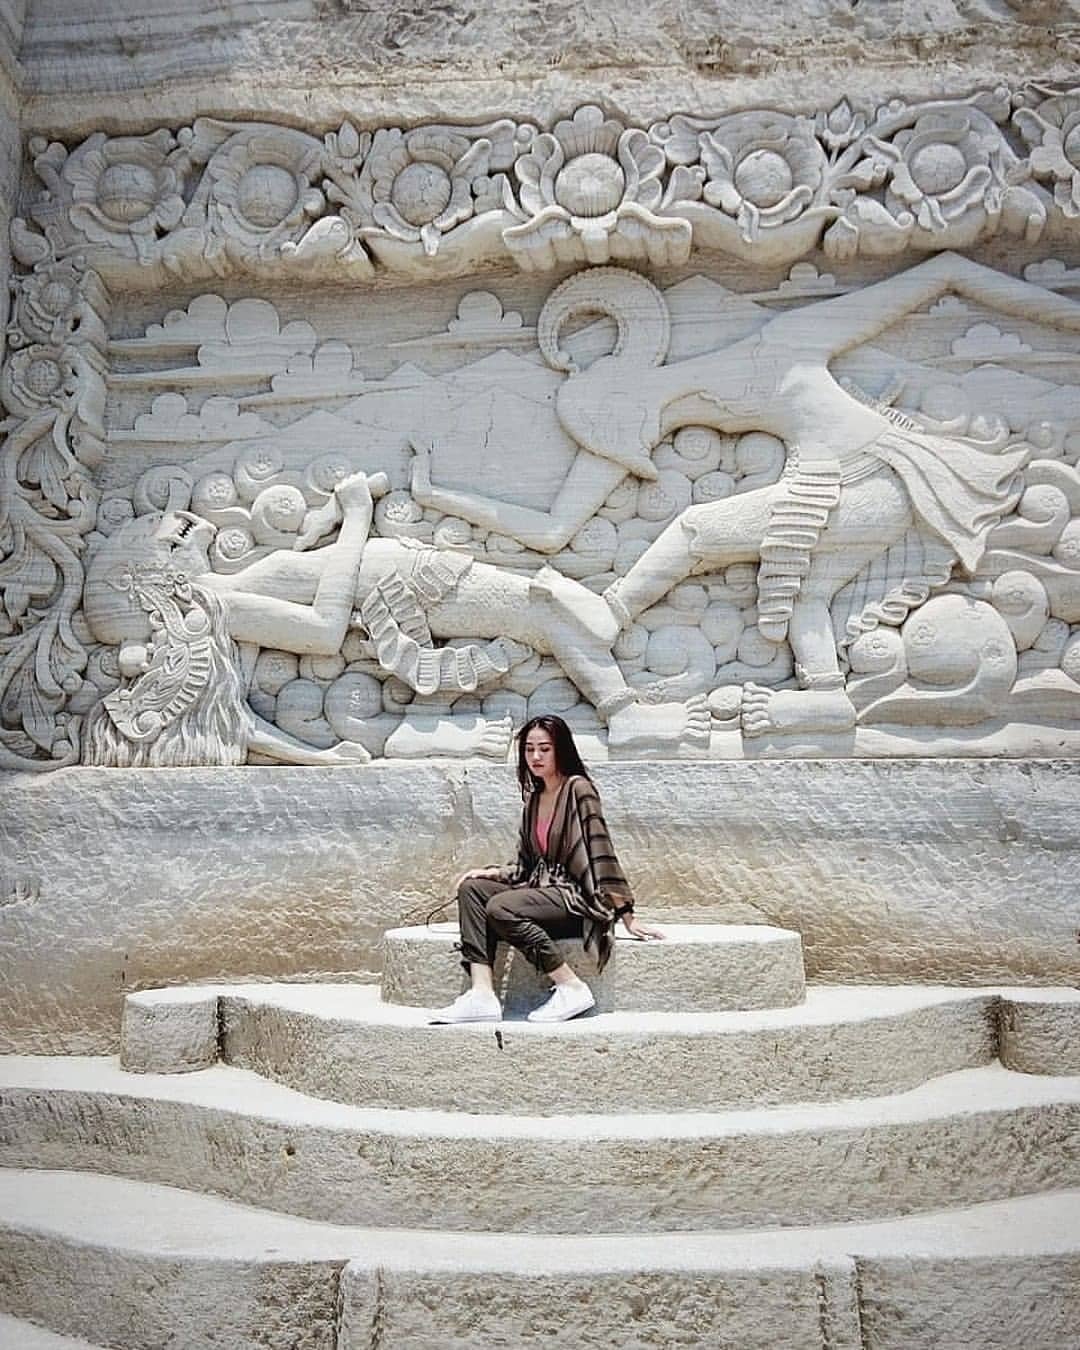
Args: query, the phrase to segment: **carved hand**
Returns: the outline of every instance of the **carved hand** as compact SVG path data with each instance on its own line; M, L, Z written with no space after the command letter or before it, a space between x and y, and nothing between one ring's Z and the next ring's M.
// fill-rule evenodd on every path
M413 498L421 505L426 506L433 505L433 488L431 480L431 447L418 445L412 441L411 444L415 456L412 465L410 487Z
M346 511L372 508L374 493L368 475L361 473L356 473L341 480L335 487L335 496L342 509ZM373 479L380 477L385 478L385 475L372 475Z

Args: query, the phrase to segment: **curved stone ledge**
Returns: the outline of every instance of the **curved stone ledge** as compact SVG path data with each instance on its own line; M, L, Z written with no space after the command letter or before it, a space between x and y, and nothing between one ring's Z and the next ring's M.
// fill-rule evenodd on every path
M556 1335L593 1350L607 1350L612 1326L635 1328L635 1345L651 1343L692 1317L688 1336L746 1350L818 1345L824 1328L831 1346L921 1350L944 1344L1006 1350L1022 1344L1048 1350L1067 1344L1080 1257L1073 1218L1080 1196L1071 1191L979 1206L960 1214L759 1234L641 1236L629 1243L611 1236L548 1239L502 1233L453 1236L311 1225L206 1197L104 1177L10 1172L0 1178L0 1255L18 1276L5 1287L5 1303L25 1317L118 1343L134 1336L149 1344L182 1329L185 1350L217 1350L224 1329L239 1343L289 1350L300 1344L368 1350L377 1339L414 1350L474 1350L510 1333L522 1350L547 1350ZM149 1282L160 1292L154 1300L132 1295ZM273 1299L274 1321L267 1320L266 1298ZM57 1286L73 1295L60 1305Z
M1080 1078L1035 1078L989 1067L948 1075L904 1094L838 1103L677 1116L570 1116L542 1118L369 1110L318 1101L225 1066L173 1078L128 1075L99 1060L61 1063L10 1060L2 1066L4 1113L10 1123L2 1152L4 1167L78 1167L194 1189L314 1219L410 1228L547 1233L691 1231L793 1226L940 1209L1080 1184L1080 1163L1074 1145L1080 1122Z

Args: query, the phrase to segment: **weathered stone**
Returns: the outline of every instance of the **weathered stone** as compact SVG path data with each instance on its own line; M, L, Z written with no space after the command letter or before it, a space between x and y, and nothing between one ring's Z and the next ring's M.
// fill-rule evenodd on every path
M757 1233L641 1235L628 1244L610 1236L546 1238L507 1234L457 1234L451 1247L441 1235L377 1231L298 1221L205 1197L112 1179L69 1174L7 1172L0 1176L0 1254L13 1277L5 1296L22 1314L117 1344L153 1344L181 1331L186 1350L216 1350L226 1333L236 1342L320 1350L335 1343L329 1330L340 1285L340 1347L357 1350L379 1343L419 1350L477 1350L503 1336L530 1350L565 1338L601 1350L618 1327L620 1345L642 1350L705 1336L723 1350L772 1350L825 1343L837 1350L858 1350L865 1345L936 1347L935 1326L954 1334L952 1342L1010 1350L1019 1342L1050 1350L1067 1345L1075 1313L1076 1191L976 1206L944 1228L939 1215L837 1227ZM152 1281L156 1298L140 1298L141 1281ZM1039 1295L1035 1309L1025 1305L1032 1291Z
M124 1003L121 1030L121 1064L130 1072L168 1073L193 1071L207 1067L216 1061L218 1053L219 1025L219 999L216 991L195 988L150 991L126 996Z
M1080 1118L1080 1079L1011 1074L995 1065L950 1074L904 1093L855 1101L682 1114L520 1116L377 1110L318 1100L223 1065L185 1076L126 1075L105 1061L8 1061L3 1065L5 1113L12 1125L2 1156L6 1167L78 1167L197 1190L320 1220L436 1230L554 1233L687 1231L808 1225L956 1207L1080 1184L1075 1138Z
M9 776L0 788L0 851L11 900L0 912L9 943L0 995L4 1044L43 1053L115 1050L122 995L140 987L250 979L376 977L383 930L425 918L466 866L505 861L512 851L516 816L511 774L501 768L387 764L353 769L169 771L117 775L104 770L39 777ZM1066 763L789 763L602 765L595 770L612 833L646 919L767 923L801 932L810 980L836 982L1077 983L1079 904L1068 882L1075 850L1076 767ZM872 833L873 845L855 843L859 830Z
M429 1027L425 1012L379 1004L371 989L276 987L222 989L223 1059L301 1091L358 1105L548 1115L569 1112L684 1112L848 1098L905 1090L939 1074L988 1063L995 1056L995 993L929 989L811 989L805 1007L755 1015L620 1013L584 1018L554 1031L515 1020L493 1027ZM1054 1061L1044 1056L1040 1072L1068 1072L1068 1053ZM1060 1006L1059 1026L1069 1027L1076 1010L1072 1003Z
M668 925L663 928L663 942L642 942L617 935L611 965L602 978L607 1007L598 1003L599 1010L697 1012L791 1006L802 1001L805 989L800 935L765 925ZM434 1008L448 1002L458 991L451 953L459 933L455 924L394 929L385 934L381 991L386 1002ZM596 977L584 967L578 971L597 991ZM544 985L540 984L530 991L533 1007Z

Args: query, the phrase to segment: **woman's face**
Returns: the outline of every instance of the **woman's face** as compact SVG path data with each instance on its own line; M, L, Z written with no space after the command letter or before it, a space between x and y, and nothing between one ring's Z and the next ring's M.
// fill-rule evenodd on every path
M532 774L547 785L558 776L557 769L555 747L550 733L540 728L534 728L528 733L525 743L525 754L527 766Z

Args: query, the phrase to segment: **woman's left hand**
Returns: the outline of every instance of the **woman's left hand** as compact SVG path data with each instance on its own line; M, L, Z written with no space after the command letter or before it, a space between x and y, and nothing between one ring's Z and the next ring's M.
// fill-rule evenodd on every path
M628 934L636 939L644 941L651 940L662 940L666 937L662 930L642 923L631 913L624 916L623 923Z

